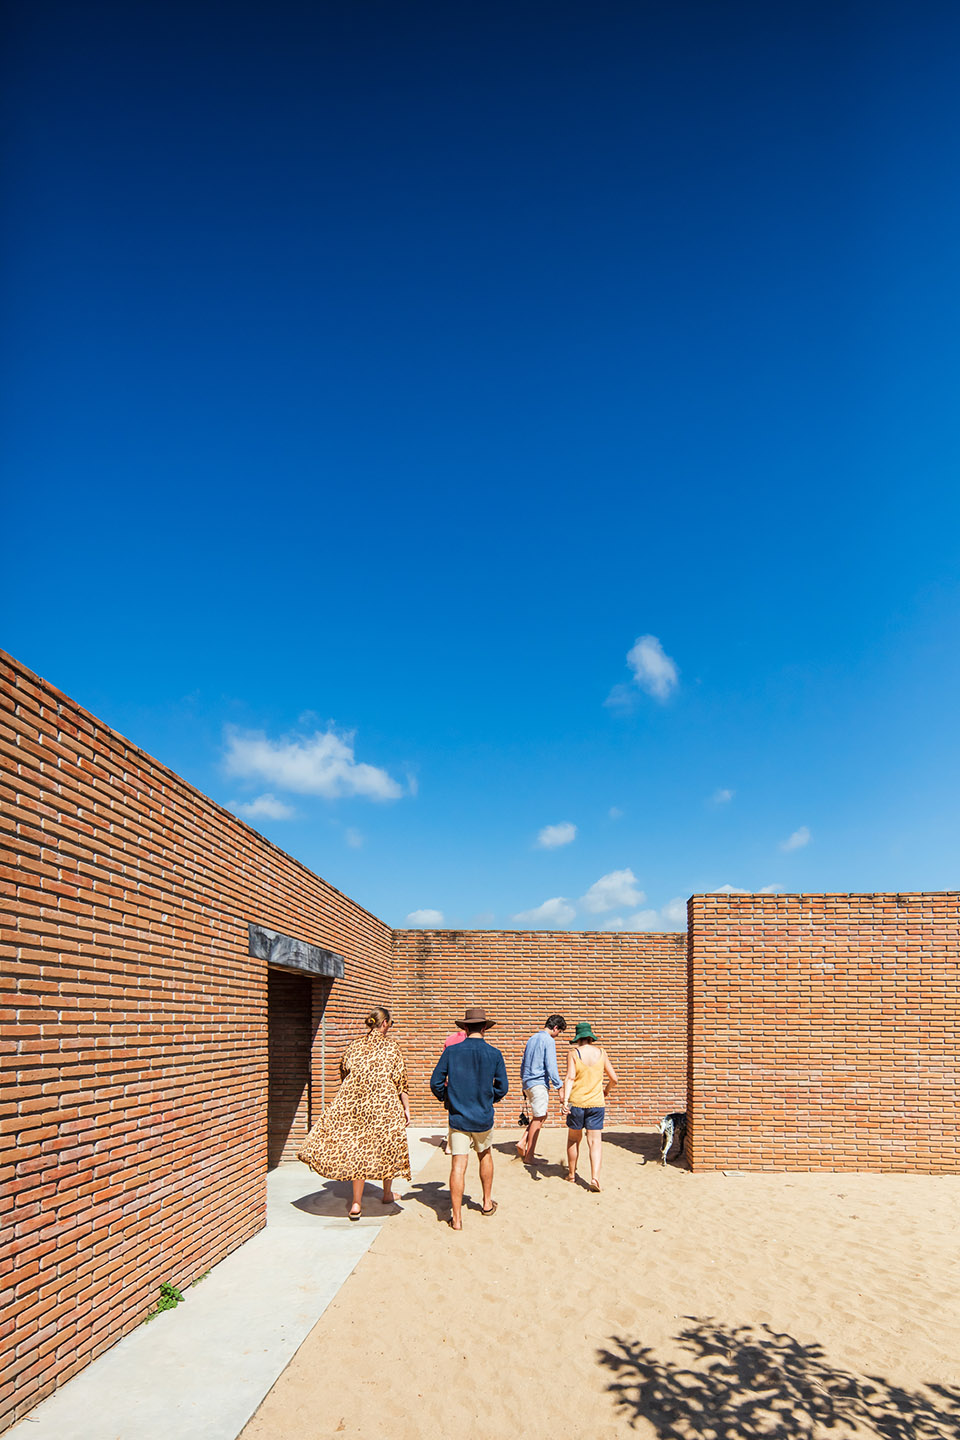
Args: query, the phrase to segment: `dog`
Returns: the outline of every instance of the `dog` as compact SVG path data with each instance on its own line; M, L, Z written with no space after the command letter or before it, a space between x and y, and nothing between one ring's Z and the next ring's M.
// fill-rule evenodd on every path
M675 1141L678 1143L678 1154L682 1153L687 1127L687 1117L685 1112L671 1112L659 1123L658 1128L662 1136L659 1162L662 1166L666 1164Z

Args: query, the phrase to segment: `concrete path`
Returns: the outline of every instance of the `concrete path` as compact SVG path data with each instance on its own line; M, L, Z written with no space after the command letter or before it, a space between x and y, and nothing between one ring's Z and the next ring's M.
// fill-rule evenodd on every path
M126 1336L6 1433L17 1440L235 1440L339 1289L396 1208L382 1207L372 1185L365 1196L365 1216L357 1223L346 1219L348 1186L322 1181L301 1163L278 1166L268 1177L268 1219L266 1228L221 1263L202 1284L187 1291L185 1302ZM414 1177L437 1152L438 1131L421 1127L408 1132Z

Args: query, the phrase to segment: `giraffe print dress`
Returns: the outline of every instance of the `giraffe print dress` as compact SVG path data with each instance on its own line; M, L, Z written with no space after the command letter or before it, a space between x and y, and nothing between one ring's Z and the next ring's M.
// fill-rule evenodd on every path
M399 1094L408 1090L404 1060L396 1042L375 1031L350 1043L340 1063L342 1084L334 1100L321 1115L299 1150L299 1159L324 1178L336 1180L411 1178L404 1114Z

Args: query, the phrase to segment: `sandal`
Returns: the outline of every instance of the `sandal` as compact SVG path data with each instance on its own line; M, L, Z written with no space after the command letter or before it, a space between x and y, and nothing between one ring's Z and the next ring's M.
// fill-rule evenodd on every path
M353 1222L361 1220L362 1215L362 1210L358 1209L355 1214L351 1208L348 1212L348 1219Z
M601 1187L599 1181L594 1180L590 1182L590 1187L591 1192L596 1193L601 1193Z
M497 1210L498 1206L498 1202L493 1202L489 1210L481 1208L480 1213L484 1216L492 1216Z

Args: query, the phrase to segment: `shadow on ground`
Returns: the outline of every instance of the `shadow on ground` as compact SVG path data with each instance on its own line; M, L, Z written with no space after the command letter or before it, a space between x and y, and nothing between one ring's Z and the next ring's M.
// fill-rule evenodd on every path
M661 1135L637 1132L604 1131L604 1144L612 1145L634 1154L644 1163L659 1163ZM682 1153L675 1154L668 1163L671 1168L688 1170L689 1167Z
M699 1319L675 1338L692 1357L689 1365L658 1359L649 1348L620 1337L611 1338L611 1348L598 1352L599 1363L615 1375L608 1388L617 1406L633 1425L644 1418L662 1440L715 1440L719 1437L773 1440L807 1440L827 1433L875 1435L887 1440L956 1440L960 1435L960 1388L932 1385L916 1390L901 1389L876 1376L862 1377L829 1364L819 1344L805 1344L765 1327L726 1327Z
M319 1190L291 1202L299 1210L312 1215L340 1219L345 1217L352 1201L352 1187L349 1181L329 1181ZM381 1186L376 1182L371 1182L365 1187L362 1204L364 1213L368 1218L375 1217L379 1219L401 1213L401 1208L396 1202L385 1205L381 1203Z

